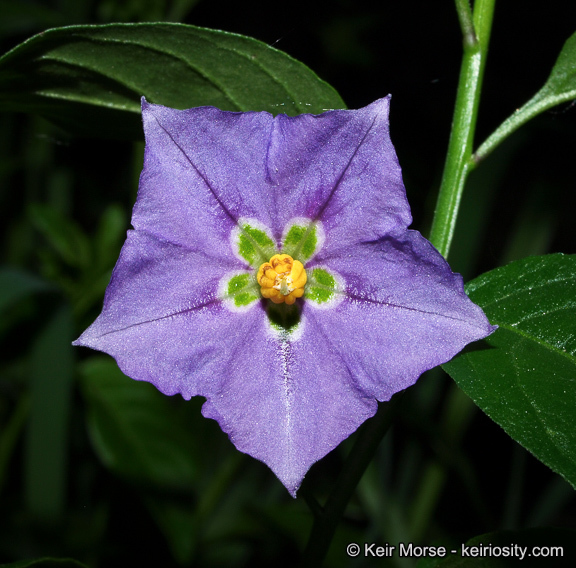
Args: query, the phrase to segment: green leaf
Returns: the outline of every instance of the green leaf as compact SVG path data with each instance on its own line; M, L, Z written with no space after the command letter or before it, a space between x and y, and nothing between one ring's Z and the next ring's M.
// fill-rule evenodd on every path
M518 109L508 118L500 126L478 149L474 156L477 162L486 156L502 141L521 126L539 114L557 105L576 99L576 32L566 42L546 82L540 91L522 107Z
M501 426L512 437L552 469L576 487L576 255L555 254L523 259L486 273L468 284L466 290L472 300L483 308L491 323L501 327L481 344L477 344L443 366L448 373L485 413Z
M52 29L31 38L0 58L0 109L38 113L76 133L134 139L141 138L140 99L143 95L151 102L181 109L212 104L224 110L246 111L253 110L293 115L305 112L317 113L334 108L344 108L344 103L333 88L321 80L303 64L257 40L239 35L181 24L161 23L142 23L68 27Z
M446 556L442 558L420 558L416 568L504 568L517 565L523 568L546 568L550 566L557 568L571 568L576 565L576 550L574 546L576 531L567 529L553 528L534 528L515 531L500 531L477 536L467 541L464 545L446 546Z
M195 459L194 433L185 419L187 414L193 412L188 403L163 395L148 383L135 381L123 375L113 360L100 357L92 357L84 362L80 368L84 397L88 406L87 413L88 427L94 447L104 464L117 473L141 483L175 489L188 489L195 478L197 468Z

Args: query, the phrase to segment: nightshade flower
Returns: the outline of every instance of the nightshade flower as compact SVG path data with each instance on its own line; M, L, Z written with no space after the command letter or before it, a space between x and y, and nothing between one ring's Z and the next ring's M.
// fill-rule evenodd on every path
M150 382L166 395L204 396L203 416L216 419L238 449L266 463L294 497L307 470L375 413L378 403L413 384L423 372L449 360L470 342L486 337L494 330L481 310L466 297L460 275L454 274L440 254L418 232L407 229L411 216L395 151L389 138L388 97L359 110L334 110L320 115L276 116L263 112L225 112L212 107L177 110L142 102L146 144L144 164L130 230L106 292L102 313L75 343L111 354L129 377Z

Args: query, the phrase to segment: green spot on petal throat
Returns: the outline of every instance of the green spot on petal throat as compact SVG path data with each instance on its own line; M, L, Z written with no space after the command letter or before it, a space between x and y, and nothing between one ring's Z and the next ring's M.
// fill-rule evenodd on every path
M247 261L251 266L267 260L270 256L269 252L275 250L275 245L272 239L268 236L264 230L254 227L249 224L245 223L241 227L238 237L238 251L241 257Z
M249 305L260 298L253 276L248 273L244 273L233 276L228 282L226 288L226 294L233 302L236 307L248 306Z
M283 250L289 254L304 261L309 260L318 249L318 230L316 224L306 226L306 225L293 224L289 229L284 240L283 246Z
M243 292L234 296L234 303L237 307L246 306L250 304L256 300L258 300L258 296L255 295L249 292Z
M305 298L314 302L321 304L328 302L335 296L336 280L328 271L322 268L316 268L312 270L312 274L306 289Z
M317 283L330 288L334 289L336 283L335 279L327 270L320 268L315 268L313 271L313 277Z
M232 277L228 283L227 291L228 295L232 295L236 294L246 287L250 284L250 274L246 273L244 274L240 274Z

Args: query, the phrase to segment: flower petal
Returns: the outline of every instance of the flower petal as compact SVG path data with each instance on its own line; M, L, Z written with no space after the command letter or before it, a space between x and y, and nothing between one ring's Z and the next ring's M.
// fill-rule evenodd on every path
M326 235L324 249L330 251L354 243L370 240L405 229L412 222L396 154L390 139L388 118L390 97L379 100L362 109L349 111L330 111L321 115L277 116L273 125L267 159L267 172L276 191L278 216L272 227L283 227L294 217L303 217L321 221Z
M270 335L268 322L262 320L263 328L255 327L252 336L246 337L240 351L243 355L233 369L235 376L251 377L244 381L228 380L220 396L209 397L202 410L204 417L216 419L238 449L266 463L294 497L308 469L357 429L364 421L375 413L377 404L373 397L366 396L357 387L353 377L345 362L333 352L329 344L317 341L321 338L307 322L300 323L304 328L296 339Z
M317 260L338 273L345 282L346 290L344 299L332 309L317 310L312 302L305 305L305 314L321 332L325 342L343 358L367 396L375 396L379 401L389 400L393 394L413 384L423 372L449 360L469 343L486 337L496 328L489 323L482 310L470 300L464 291L461 276L452 272L448 264L432 245L416 231L409 230L402 235L350 247L343 254L329 257L320 254Z
M134 210L132 222L134 227L157 235L163 239L217 256L230 255L230 234L240 218L257 218L267 226L271 226L266 210L274 208L270 197L265 193L265 158L273 117L267 113L249 113L227 112L211 107L177 110L148 103L143 99L142 109L146 142L145 156L138 197Z
M234 259L228 263L208 258L201 254L159 239L141 231L129 231L106 293L102 312L96 320L74 343L109 353L117 360L122 370L134 379L149 381L166 394L181 393L188 398L195 395L204 377L195 375L194 370L212 357L218 357L226 348L226 337L231 333L227 326L238 325L236 318L231 324L230 317L245 318L247 314L233 314L222 305L217 295L220 279L229 270L232 275L240 263ZM198 324L205 321L204 326Z

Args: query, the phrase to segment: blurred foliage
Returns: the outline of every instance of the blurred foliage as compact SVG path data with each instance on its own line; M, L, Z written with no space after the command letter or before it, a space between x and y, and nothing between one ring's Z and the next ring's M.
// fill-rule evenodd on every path
M162 396L149 385L126 379L109 359L69 345L96 316L127 229L142 163L143 144L76 138L35 116L6 112L0 115L0 338L0 563L30 558L74 558L91 568L125 566L183 566L220 567L295 566L309 534L315 500L323 502L354 439L349 440L311 469L296 500L292 499L265 466L237 452L215 423L200 417L201 401ZM427 233L447 143L461 50L460 29L451 3L350 1L280 4L251 0L242 3L189 0L122 1L102 0L0 0L0 46L3 53L47 27L118 21L179 21L253 36L301 60L337 89L351 109L392 92L392 129L415 219L414 228ZM381 445L346 512L327 557L326 566L415 566L416 558L348 559L345 550L349 542L461 544L477 534L547 525L576 528L576 509L572 488L509 438L482 413L438 368L426 374L404 397L400 418ZM468 279L491 268L531 254L576 251L573 153L576 146L576 109L569 104L543 114L511 137L472 174L463 203L450 263ZM542 86L565 39L572 35L576 6L566 0L553 0L533 11L519 0L497 6L478 129L479 142ZM46 561L22 566L76 565Z

